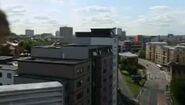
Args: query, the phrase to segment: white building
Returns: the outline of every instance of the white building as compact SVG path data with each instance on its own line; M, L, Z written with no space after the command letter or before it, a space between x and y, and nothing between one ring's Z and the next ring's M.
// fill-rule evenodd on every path
M14 84L14 76L15 76L17 71L17 67L12 65L0 65L0 85L9 85Z
M25 35L28 36L32 37L33 35L34 37L34 30L28 29L25 30Z
M34 83L26 84L12 85L0 86L0 105L63 105L64 100L63 93L63 85L58 82L44 82L42 83Z

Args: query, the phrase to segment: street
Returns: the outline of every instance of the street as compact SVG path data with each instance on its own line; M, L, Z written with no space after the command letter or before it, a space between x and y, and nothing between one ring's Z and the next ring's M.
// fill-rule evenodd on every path
M165 93L166 85L168 84L168 80L167 75L164 71L161 71L159 67L158 68L156 64L146 60L140 59L139 60L139 64L143 65L146 69L147 75L147 81L146 81L144 86L141 90L141 93L138 99L140 104L141 105L165 105L163 104L165 99ZM164 99L160 99L159 97L160 97L164 98ZM163 102L162 102L159 100L163 100Z

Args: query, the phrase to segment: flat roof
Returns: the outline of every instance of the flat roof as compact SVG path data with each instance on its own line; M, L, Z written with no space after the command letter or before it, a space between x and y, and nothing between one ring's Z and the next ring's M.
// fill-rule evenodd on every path
M17 70L19 68L16 66L10 65L6 65L0 64L0 70Z
M87 45L79 44L71 43L73 44L68 44L61 46L35 46L32 48L50 48L59 49L67 47L88 47L89 49L98 48L107 47L111 47L111 45Z
M13 59L13 57L11 56L0 56L0 62L2 60Z
M167 45L163 47L174 50L176 47L174 46L167 46Z
M120 56L125 57L137 57L139 56L130 52L125 52L123 53L119 53Z
M87 62L88 61L90 60L88 59L57 59L43 58L36 58L32 59L20 60L18 61L29 62L45 63L51 63L58 64L73 65Z
M63 85L61 83L57 82L44 82L40 83L35 83L23 84L9 85L0 86L0 92L7 92L20 91L31 90L40 89L53 88L58 87L62 87Z
M146 44L155 44L156 45L167 44L167 42L149 42Z

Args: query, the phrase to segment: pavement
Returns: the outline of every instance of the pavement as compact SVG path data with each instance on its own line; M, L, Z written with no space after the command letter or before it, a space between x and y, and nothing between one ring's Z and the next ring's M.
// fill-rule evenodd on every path
M144 86L141 90L141 93L139 97L138 98L140 105L167 105L165 94L166 86L169 82L169 78L167 73L163 71L161 71L159 67L156 64L146 60L140 59L139 60L139 64L143 65L146 69L147 75L147 81L146 81ZM163 99L159 98L162 97L163 97ZM164 101L161 101L162 100Z

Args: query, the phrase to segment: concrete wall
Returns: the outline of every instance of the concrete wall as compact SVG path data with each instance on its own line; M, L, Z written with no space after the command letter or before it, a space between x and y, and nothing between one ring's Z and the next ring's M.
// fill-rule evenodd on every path
M63 54L61 49L59 48L45 48L37 47L33 47L31 50L31 56L34 57L40 57L55 58L62 58Z
M25 61L20 61L18 66L19 68L18 73L21 74L27 74L36 75L49 76L60 77L68 79L73 79L83 75L87 73L88 72L85 68L83 72L84 73L79 74L77 73L79 68L82 69L79 67L89 67L87 66L91 64L89 62L77 65L78 66L72 65L65 65L59 64L45 63L41 63Z
M9 85L14 84L14 77L16 74L16 70L4 70L0 69L0 73L2 73L2 77L0 77L0 83L3 85ZM8 72L11 76L11 78L8 78L7 74L8 76Z
M54 83L41 83L27 84L15 85L1 86L0 89L0 105L35 105L63 105L64 100L63 93L63 89L62 85L57 85L60 83L56 82L58 83L52 82Z
M89 55L89 54L88 51L89 53L89 48L87 47L76 47L78 46L74 47L70 46L72 47L63 47L64 58L71 59L88 59Z

